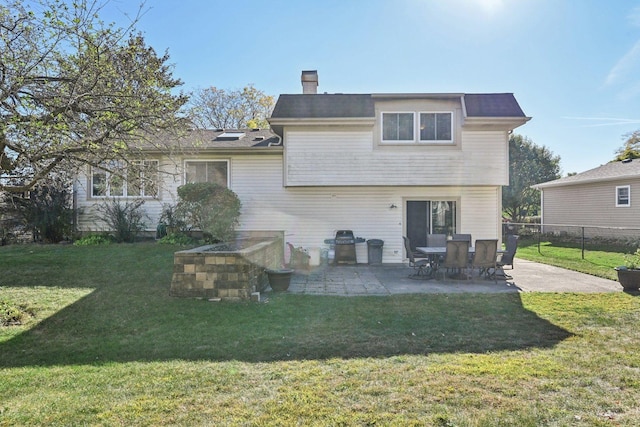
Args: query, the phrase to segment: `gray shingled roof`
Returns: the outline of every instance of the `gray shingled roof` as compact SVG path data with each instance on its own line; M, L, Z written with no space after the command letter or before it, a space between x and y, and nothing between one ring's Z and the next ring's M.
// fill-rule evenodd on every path
M158 139L163 145L177 147L186 150L244 149L257 148L265 148L280 144L281 140L271 129L219 129L213 130L195 129L188 131L186 134L167 136ZM236 133L242 135L238 139L221 137L225 133Z
M280 95L271 115L272 118L371 118L375 117L374 108L374 104L370 95L362 94L302 94L298 95Z
M542 189L549 187L564 186L582 184L593 182L617 180L627 178L640 178L640 159L635 159L631 161L623 161L611 162L590 170L571 176L565 177L555 180L535 185L534 187Z
M524 113L517 102L512 93L503 93L501 94L465 94L464 99L468 117L525 117Z
M375 118L374 102L373 98L382 95L360 94L295 94L291 95L280 95L271 116L273 118ZM472 117L526 117L512 93L504 93L500 94L464 94L467 116ZM398 94L399 98L413 97L417 99L442 98L444 94ZM392 98L392 94L383 96Z

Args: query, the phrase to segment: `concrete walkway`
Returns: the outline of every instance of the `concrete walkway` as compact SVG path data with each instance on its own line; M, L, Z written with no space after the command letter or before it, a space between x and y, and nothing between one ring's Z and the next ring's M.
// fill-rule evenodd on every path
M365 264L332 266L321 266L306 272L295 272L288 292L300 294L347 296L408 294L413 293L463 293L542 292L621 292L622 288L617 282L538 263L516 259L514 270L505 270L510 277L505 280L504 275L496 282L475 276L470 280L441 279L437 280L418 280L407 277L413 271L409 266L400 264L370 266Z

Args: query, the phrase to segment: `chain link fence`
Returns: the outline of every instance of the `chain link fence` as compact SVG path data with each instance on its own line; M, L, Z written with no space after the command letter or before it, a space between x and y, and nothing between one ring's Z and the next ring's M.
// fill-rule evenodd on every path
M640 245L640 228L557 224L525 223L508 223L503 223L503 241L506 241L506 235L515 234L520 236L521 241L537 242L538 246L542 242L549 242L554 245L570 247L581 248L583 260L585 250L599 250L624 253L634 252Z

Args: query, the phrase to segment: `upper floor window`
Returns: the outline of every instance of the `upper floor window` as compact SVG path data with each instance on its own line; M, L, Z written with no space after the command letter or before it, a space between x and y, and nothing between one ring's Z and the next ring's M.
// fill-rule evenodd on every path
M414 113L382 113L383 141L414 141Z
M91 179L92 197L156 197L158 194L158 160L146 160L144 161L132 161L126 164L120 161L112 161L104 165L106 170L94 167L92 168Z
M452 126L453 122L452 117L452 113L448 112L440 112L436 113L420 113L420 141L435 142L452 142Z
M382 115L382 142L388 142L411 143L415 142L434 143L453 143L453 112L422 112L418 113L410 112L384 112ZM415 126L417 116L419 127Z
M616 186L616 207L631 207L630 200L630 185L624 186Z
M217 160L215 161L187 161L185 164L186 177L185 178L186 183L199 183L208 182L217 184L226 188L228 187L228 161L224 160Z

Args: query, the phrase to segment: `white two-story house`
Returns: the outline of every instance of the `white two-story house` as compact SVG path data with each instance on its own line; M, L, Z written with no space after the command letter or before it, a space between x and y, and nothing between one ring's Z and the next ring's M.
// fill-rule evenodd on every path
M509 184L508 136L510 132L530 119L525 115L512 94L415 93L395 94L317 94L318 78L316 71L303 71L302 76L303 94L280 95L270 119L271 130L217 131L195 133L199 143L175 141L176 145L189 145L190 151L171 156L150 152L159 169L170 172L159 176L160 183L146 205L152 218L157 219L162 204L175 202L175 189L186 181L215 180L236 192L243 203L239 231L282 231L287 242L310 249L326 247L324 240L333 238L337 230L352 230L357 237L383 240L383 263L398 263L406 260L402 236L407 235L415 246L425 246L427 233L470 233L474 238L501 238L501 188ZM103 196L92 191L96 177L89 170L77 190L78 206L89 208ZM367 244L357 244L356 249L358 262L367 262ZM91 229L93 222L80 220L80 228Z

